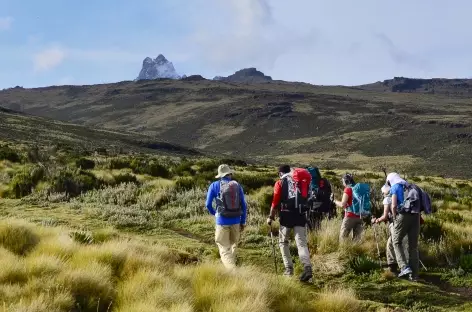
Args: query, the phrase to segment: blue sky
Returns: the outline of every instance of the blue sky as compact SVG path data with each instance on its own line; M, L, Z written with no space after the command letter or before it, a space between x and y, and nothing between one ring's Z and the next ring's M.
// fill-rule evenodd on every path
M155 57L162 52L173 63L179 74L200 74L207 78L228 74L245 67L255 67L276 79L323 84L354 85L388 79L394 76L422 77L467 78L472 77L472 34L469 21L472 10L472 1L454 0L449 6L446 1L432 0L404 0L390 1L368 0L178 0L85 0L77 1L55 0L0 0L0 88L17 86L32 87L66 84L91 84L131 80L137 77L145 56Z

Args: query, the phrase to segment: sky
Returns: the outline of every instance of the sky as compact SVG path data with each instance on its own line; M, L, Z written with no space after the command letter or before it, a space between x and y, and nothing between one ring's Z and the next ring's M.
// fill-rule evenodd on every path
M389 1L369 0L155 0L86 0L76 1L54 0L0 0L0 89L17 86L32 87L69 84L78 85L116 82L135 79L140 71L143 59L148 56L154 58L161 53L172 62L179 74L199 74L210 79L217 75L226 76L242 68L254 67L275 79L304 82L321 85L357 85L390 79L396 76L420 78L472 78L472 34L469 21L472 10L472 1L406 0Z

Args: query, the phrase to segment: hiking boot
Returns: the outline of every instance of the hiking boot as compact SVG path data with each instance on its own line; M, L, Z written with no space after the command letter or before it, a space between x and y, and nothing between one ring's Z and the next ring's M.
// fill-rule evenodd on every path
M306 266L303 271L301 275L300 276L300 281L304 282L308 282L312 277L312 268L310 266Z
M413 276L413 274L409 274L409 278L408 279L413 282L417 282L419 281L419 277L417 276Z
M398 265L395 263L391 264L388 264L388 268L390 272L394 274L398 274Z
M285 270L283 274L284 276L289 277L293 275L293 268L289 267L287 268L285 268Z
M403 277L403 276L412 274L412 270L411 269L409 266L405 266L398 275L398 277Z

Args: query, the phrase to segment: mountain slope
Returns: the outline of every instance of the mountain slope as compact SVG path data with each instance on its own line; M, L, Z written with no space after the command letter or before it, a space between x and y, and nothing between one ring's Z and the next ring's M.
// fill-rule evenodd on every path
M455 176L471 176L469 168L472 139L472 107L470 99L439 95L381 92L344 87L324 87L277 81L250 84L203 80L198 81L169 80L165 81L144 81L86 86L68 86L33 89L14 88L0 92L0 104L7 108L80 124L90 127L98 126L119 131L128 131L154 136L186 146L224 153L235 156L274 162L291 161L301 164L310 163L326 167L367 169L384 165L393 170L403 171L408 170L418 174L439 174Z
M176 144L171 144L167 142L155 140L149 137L142 135L106 130L94 129L85 127L28 115L16 112L6 109L0 108L0 144L2 141L9 143L15 142L19 144L35 144L49 146L60 144L69 146L76 149L94 150L105 149L117 152L120 150L125 151L143 152L165 154L196 155L202 154L196 150L183 147Z

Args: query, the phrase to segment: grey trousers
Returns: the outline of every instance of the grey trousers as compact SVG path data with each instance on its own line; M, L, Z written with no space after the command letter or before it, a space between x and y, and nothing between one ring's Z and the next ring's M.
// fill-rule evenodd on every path
M414 277L418 276L419 270L419 261L418 244L420 229L420 214L414 214L406 213L404 214L398 214L394 220L392 240L393 240L393 244L397 261L400 269L402 269L407 266L410 266ZM406 236L408 241L408 246L403 245L403 241ZM408 258L407 255L406 250L408 250Z
M298 249L298 253L300 260L304 267L311 266L310 257L307 242L307 232L306 227L295 226L294 228L289 228L281 226L279 232L279 245L283 260L285 268L293 268L293 263L290 252L289 247L289 242L288 238L292 229L294 230L295 237L295 241Z
M393 223L391 223L387 226L389 226L389 230L390 234L388 239L387 242L386 250L387 262L388 265L397 263L395 252L393 244L393 238L392 240L394 228ZM406 258L409 258L408 251L408 238L409 237L405 236L402 242L402 243L404 247Z
M357 242L360 238L363 231L363 220L359 218L354 218L344 217L342 223L340 233L340 240L342 240L348 237L349 237L350 233L353 232L353 240Z

